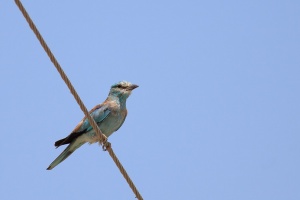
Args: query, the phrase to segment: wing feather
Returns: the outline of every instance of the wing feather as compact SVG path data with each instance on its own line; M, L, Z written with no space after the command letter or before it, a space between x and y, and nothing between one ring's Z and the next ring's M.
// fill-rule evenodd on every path
M84 117L78 124L71 133L70 135L65 138L62 139L55 142L55 146L58 147L62 145L71 143L72 141L81 135L93 129L86 117ZM90 114L98 125L100 123L110 114L110 111L107 104L103 103L103 104L96 105L94 108L89 111Z

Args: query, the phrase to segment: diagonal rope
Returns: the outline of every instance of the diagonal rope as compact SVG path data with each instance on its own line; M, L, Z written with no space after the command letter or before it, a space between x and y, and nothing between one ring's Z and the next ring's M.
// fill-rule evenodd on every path
M140 194L132 181L124 168L114 153L110 143L108 142L106 137L101 131L94 120L90 115L88 111L68 78L61 67L48 46L41 35L30 17L20 1L21 0L15 0L16 5L17 5L20 10L34 33L47 54L67 86L87 118L98 136L100 140L100 142L103 146L109 153L112 158L119 169L121 173L126 180L132 190L136 196L137 199L142 200L143 200L142 196Z

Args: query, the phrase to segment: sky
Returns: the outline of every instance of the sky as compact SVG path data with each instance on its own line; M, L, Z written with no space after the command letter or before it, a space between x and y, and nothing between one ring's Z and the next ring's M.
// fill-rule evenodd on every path
M300 200L300 104L300 55L300 1L293 0L281 1L236 1L232 0L226 1L170 1L166 0L140 1L24 1L23 4L89 110L106 99L111 84L124 80L140 85L127 100L128 116L122 127L109 138L115 152L144 199L247 200ZM41 199L45 200L60 199L135 199L134 195L107 152L96 144L83 146L50 172L45 168L63 151L64 147L55 149L54 142L68 135L83 117L82 112L13 1L2 1L0 9L1 28L0 35L0 73L1 109L0 124L2 129L0 151L0 199Z

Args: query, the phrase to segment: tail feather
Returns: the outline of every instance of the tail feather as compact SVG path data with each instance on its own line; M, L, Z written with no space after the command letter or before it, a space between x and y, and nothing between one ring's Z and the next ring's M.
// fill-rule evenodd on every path
M64 151L51 163L47 169L47 170L51 170L52 169L67 158L68 157L77 149L85 143L86 142L82 142L80 143L76 142L76 139L75 141L68 145Z
M86 132L86 130L82 130L84 131L74 132L73 131L70 135L65 138L59 140L54 143L56 144L54 144L57 149L59 146L72 143L72 141L74 141L80 136Z

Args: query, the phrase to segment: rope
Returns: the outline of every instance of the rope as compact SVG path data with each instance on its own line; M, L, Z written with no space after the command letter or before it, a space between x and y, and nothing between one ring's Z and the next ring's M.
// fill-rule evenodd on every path
M101 131L94 120L90 115L88 111L68 78L61 67L48 46L39 32L32 20L23 6L20 0L15 0L16 5L17 5L20 10L34 33L50 59L53 64L66 84L83 112L89 121L99 138L100 142L103 146L109 153L112 158L119 169L121 173L126 180L132 190L136 196L137 199L142 200L143 200L142 196L140 194L132 181L122 165L114 153L110 143L108 141L107 143L107 138Z

